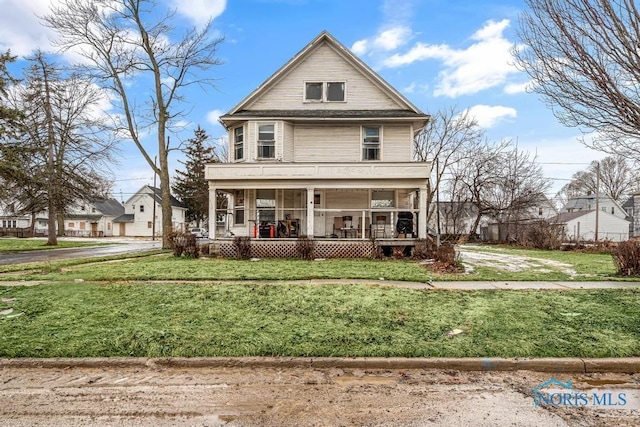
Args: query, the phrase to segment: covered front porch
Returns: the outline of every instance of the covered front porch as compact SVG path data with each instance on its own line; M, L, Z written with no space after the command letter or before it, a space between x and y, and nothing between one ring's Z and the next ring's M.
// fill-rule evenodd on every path
M207 165L206 175L209 182L210 194L221 192L227 196L228 202L226 208L218 208L215 197L210 197L210 238L215 240L246 236L256 239L296 239L302 236L315 239L358 240L427 238L426 214L427 184L429 169L429 163L315 164L221 164Z

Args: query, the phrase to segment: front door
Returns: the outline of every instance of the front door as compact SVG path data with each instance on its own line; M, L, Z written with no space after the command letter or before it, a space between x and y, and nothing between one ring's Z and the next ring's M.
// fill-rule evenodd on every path
M324 191L320 190L316 190L314 193L314 236L319 237L323 237L326 235L325 230L325 219L326 219L324 210L325 206L325 197Z
M120 223L119 226L119 236L125 236L126 232L126 223Z

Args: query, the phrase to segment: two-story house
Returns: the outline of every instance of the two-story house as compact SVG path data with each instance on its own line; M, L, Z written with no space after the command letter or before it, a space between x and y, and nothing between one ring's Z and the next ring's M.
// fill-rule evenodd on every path
M127 200L124 204L124 214L114 220L114 236L145 237L156 236L162 236L162 212L161 207L162 199L160 189L145 185ZM172 227L173 231L181 232L186 230L186 215L187 207L181 202L171 195L172 213Z
M630 222L624 208L614 200L607 196L602 194L598 197L594 194L570 198L558 215L549 219L550 223L562 226L564 238L571 241L588 241L597 240L624 241L629 239Z
M229 163L207 164L205 172L213 202L217 191L227 193L230 207L220 214L226 217L226 235L247 236L264 239L306 236L311 238L348 239L427 237L427 185L431 164L414 161L413 138L426 124L429 118L326 31L322 32L254 91L219 119L229 133ZM214 203L210 203L210 218L217 218L220 213ZM211 239L223 238L223 233L211 233Z

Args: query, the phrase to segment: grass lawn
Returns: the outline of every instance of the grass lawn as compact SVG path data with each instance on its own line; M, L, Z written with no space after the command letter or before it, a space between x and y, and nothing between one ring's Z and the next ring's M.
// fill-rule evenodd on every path
M141 254L135 257L129 255L117 257L101 259L69 260L36 264L0 266L0 280L63 280L82 279L88 281L105 281L126 280L135 281L158 280L293 280L316 279L377 279L425 282L429 280L442 281L489 281L504 280L519 281L528 280L555 281L640 280L627 278L616 278L616 272L611 255L573 252L522 250L489 246L464 247L467 251L502 254L505 262L513 262L516 257L527 257L527 267L519 270L503 269L495 261L490 265L472 265L473 271L462 274L435 273L414 260L330 259L322 261L308 261L297 259L264 259L256 261L217 258L213 259L203 258L199 259L175 258L171 254L158 252Z
M0 311L13 309L13 313L0 316L0 357L163 356L242 356L254 355L311 356L444 356L544 357L554 356L603 357L640 356L640 290L518 291L424 291L361 285L184 285L129 283L62 283L31 287L0 287ZM448 338L447 331L460 328L464 332Z
M0 238L0 253L5 253L23 251L43 250L50 249L71 248L93 246L100 246L110 243L104 243L92 241L85 241L87 242L78 241L58 240L58 246L46 246L47 240L45 239L40 239L4 238Z

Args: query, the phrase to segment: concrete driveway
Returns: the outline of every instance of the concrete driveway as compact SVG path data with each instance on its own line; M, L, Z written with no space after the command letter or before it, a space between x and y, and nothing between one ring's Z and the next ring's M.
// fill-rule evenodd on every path
M95 239L95 243L113 243L113 244L91 247L40 250L1 254L0 257L0 265L5 265L25 263L53 261L76 258L100 257L132 253L154 250L162 247L162 240L122 239L113 239L105 238L103 239ZM80 238L79 241L87 242L87 239Z

